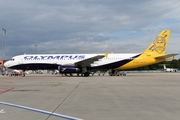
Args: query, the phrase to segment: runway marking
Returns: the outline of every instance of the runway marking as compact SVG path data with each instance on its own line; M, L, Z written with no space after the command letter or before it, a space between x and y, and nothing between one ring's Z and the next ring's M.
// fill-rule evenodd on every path
M0 111L0 115L1 113L5 113L7 112L3 110L5 109L1 109Z
M4 88L0 88L0 95L12 90L13 88L14 90L14 87L10 88L6 88L2 87ZM10 81L6 81L2 80L1 79L0 84L4 85L4 83L9 84L14 84L14 83Z
M83 119L68 116L56 113L53 113L51 112L38 109L28 107L14 104L4 102L0 101L0 104L13 107L22 109L31 111L40 113L49 115L61 118L69 120L81 120Z
M4 91L0 91L0 94L3 94L7 92L12 90L13 89L15 88L10 88Z

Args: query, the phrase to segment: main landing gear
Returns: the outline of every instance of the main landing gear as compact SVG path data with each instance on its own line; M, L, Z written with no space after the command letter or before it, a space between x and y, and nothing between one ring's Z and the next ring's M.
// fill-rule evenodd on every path
M85 72L84 75L86 77L88 77L90 73L89 72Z
M77 73L77 76L82 76L87 77L91 74L88 72L84 72L86 73Z

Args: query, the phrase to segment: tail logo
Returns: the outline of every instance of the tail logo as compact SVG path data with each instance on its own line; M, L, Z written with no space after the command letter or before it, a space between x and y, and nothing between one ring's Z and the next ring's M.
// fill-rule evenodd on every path
M152 46L151 46L149 50L153 51L151 52L155 51L160 54L165 51L166 45L166 40L165 39L167 35L165 34L166 30L162 35L163 36L158 36L154 41Z
M166 42L164 37L159 36L159 38L158 36L154 42L154 48L157 53L161 54L163 51L164 53Z

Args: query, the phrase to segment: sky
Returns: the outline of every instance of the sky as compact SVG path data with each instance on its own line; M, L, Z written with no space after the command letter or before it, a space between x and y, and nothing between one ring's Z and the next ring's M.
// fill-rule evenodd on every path
M6 30L6 59L9 59L14 56L22 54L32 54L37 53L41 54L50 53L56 54L69 53L120 53L138 53L143 52L162 30L169 29L171 33L166 53L180 53L179 44L180 46L180 0L174 0L167 1L161 0L12 0L0 0L0 27ZM1 55L0 58L2 58L2 43L1 41L0 51ZM2 42L3 36L3 32L1 32L2 36L0 39ZM179 60L180 55L175 57Z

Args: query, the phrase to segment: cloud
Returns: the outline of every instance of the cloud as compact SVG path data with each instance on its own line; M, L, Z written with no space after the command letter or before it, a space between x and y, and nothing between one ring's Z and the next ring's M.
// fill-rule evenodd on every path
M148 1L140 0L136 1L132 0L85 0L68 0L64 1L54 0L18 0L16 1L2 1L0 6L1 14L0 22L3 28L7 29L7 57L9 58L17 54L30 53L34 53L34 45L38 45L37 49L39 53L102 53L110 51L111 52L142 52L159 33L162 29L169 29L173 32L170 38L174 42L170 45L170 51L180 52L180 50L174 48L178 43L180 24L180 16L178 16L180 9L179 7L180 3L178 0L167 1L153 0ZM176 45L173 44L175 41Z

